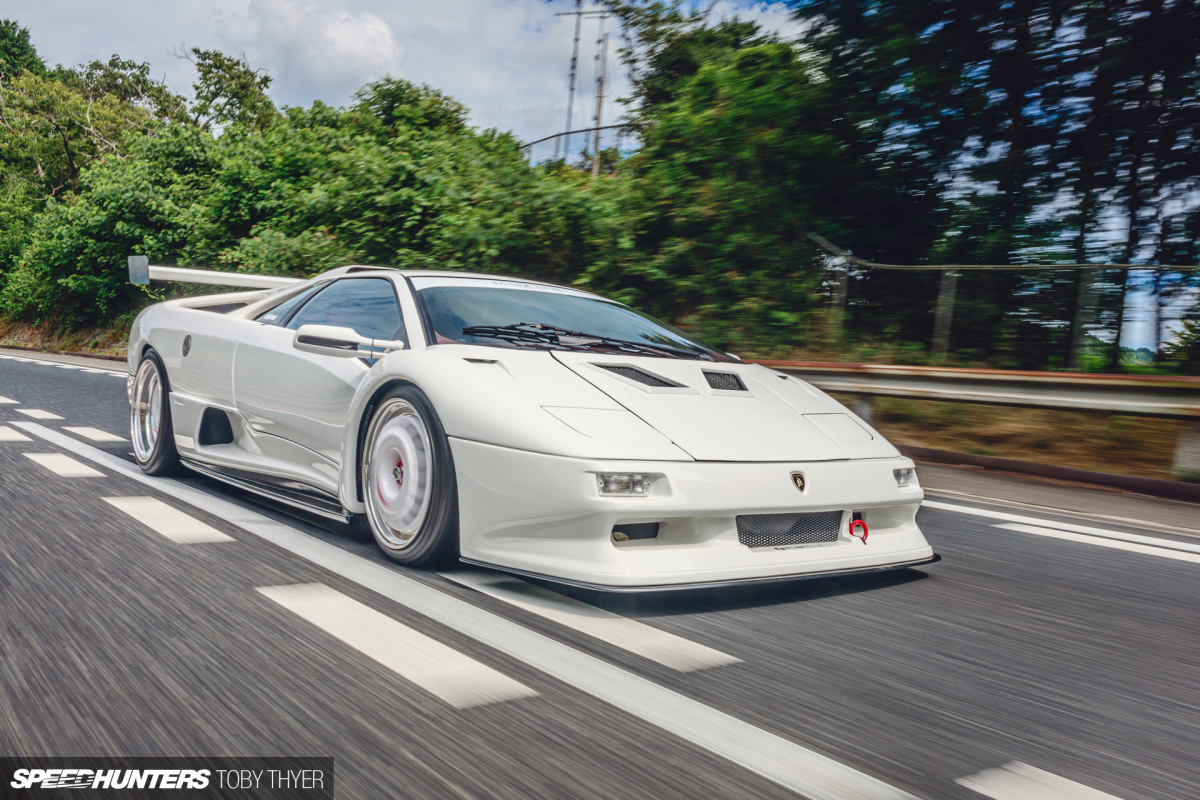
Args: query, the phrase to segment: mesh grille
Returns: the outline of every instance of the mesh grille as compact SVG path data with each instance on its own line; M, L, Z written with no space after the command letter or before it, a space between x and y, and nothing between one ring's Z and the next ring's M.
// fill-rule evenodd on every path
M730 391L748 391L738 375L729 373L711 372L704 371L704 374L708 384L712 389Z
M635 368L626 366L602 365L597 365L604 369L631 380L654 387L676 387L679 385L667 380Z
M659 522L651 522L647 523L620 524L613 527L613 533L620 533L626 536L631 540L656 538L659 528Z
M828 512L755 515L741 515L736 518L739 540L742 544L752 548L773 546L823 543L837 541L840 531L843 511Z
M246 307L246 303L235 302L229 303L195 307L195 310L207 311L213 313L224 314L242 308Z

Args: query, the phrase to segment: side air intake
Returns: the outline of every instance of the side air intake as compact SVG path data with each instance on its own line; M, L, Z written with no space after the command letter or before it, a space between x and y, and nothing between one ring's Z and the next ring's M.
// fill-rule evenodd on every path
M601 364L597 364L597 366L620 376L652 387L665 388L677 388L681 385L633 367Z
M234 440L233 430L229 419L225 411L208 406L203 412L198 437L198 444L205 446L231 444Z
M738 375L730 373L705 371L704 375L709 386L714 390L733 391L748 391L741 379Z

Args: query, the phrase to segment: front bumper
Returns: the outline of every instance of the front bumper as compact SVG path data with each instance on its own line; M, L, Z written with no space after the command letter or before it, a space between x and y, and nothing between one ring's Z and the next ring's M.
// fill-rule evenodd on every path
M578 584L611 589L655 589L869 571L928 563L936 557L914 520L924 493L917 487L897 488L892 469L913 466L907 458L781 463L668 462L620 462L551 456L452 438L460 505L460 553L466 561ZM750 548L739 542L735 518L740 514L846 511L838 541L815 545ZM600 497L596 488L596 472L634 472L654 476L650 494L645 497ZM611 537L613 525L657 521L660 525L657 538L617 542ZM870 531L866 544L848 535L849 512L860 512ZM803 493L791 481L792 472L804 473L807 485Z

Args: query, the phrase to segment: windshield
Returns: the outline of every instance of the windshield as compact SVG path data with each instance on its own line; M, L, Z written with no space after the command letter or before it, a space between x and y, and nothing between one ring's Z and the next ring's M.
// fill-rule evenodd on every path
M572 290L513 281L483 279L417 278L412 281L428 312L436 343L463 343L523 349L554 349L727 361L734 359L701 343L681 331L623 305Z

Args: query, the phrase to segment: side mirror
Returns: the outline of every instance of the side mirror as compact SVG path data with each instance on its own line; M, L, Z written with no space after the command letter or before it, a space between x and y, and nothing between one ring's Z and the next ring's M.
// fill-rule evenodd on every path
M303 325L294 333L293 346L299 350L324 355L346 358L376 358L388 352L404 349L406 345L403 341L379 340L362 336L349 327L318 325Z

